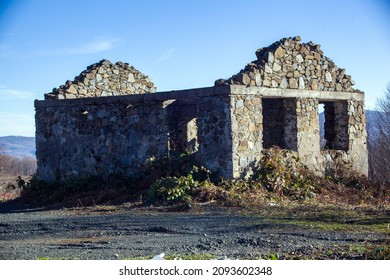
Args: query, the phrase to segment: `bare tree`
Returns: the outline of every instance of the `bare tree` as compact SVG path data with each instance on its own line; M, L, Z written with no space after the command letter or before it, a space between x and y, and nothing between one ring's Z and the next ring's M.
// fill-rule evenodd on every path
M37 167L36 160L31 157L25 157L21 159L18 158L13 156L8 155L4 153L2 148L0 146L0 176L1 174L12 175L31 175L35 173Z
M383 97L377 100L376 109L376 113L375 111L371 122L368 127L368 133L369 167L370 177L375 180L385 182L390 182L390 85L389 83Z
M36 159L35 159L31 157L23 157L21 161L22 165L21 164L22 169L20 174L23 175L31 175L35 173L37 168L37 163Z

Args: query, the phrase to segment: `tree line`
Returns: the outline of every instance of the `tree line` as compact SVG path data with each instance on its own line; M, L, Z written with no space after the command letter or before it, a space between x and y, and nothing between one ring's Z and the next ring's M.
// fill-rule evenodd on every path
M37 166L36 159L29 157L18 158L18 157L8 155L3 152L3 148L2 150L0 146L0 174L3 175L12 175L23 176L35 174Z
M372 121L368 123L367 127L368 137L369 175L371 180L390 183L390 83L386 89L383 97L382 97L377 100L376 109L372 118Z

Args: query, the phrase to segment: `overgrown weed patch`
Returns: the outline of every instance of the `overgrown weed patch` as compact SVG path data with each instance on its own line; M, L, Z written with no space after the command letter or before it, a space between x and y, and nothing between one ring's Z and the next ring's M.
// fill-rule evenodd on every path
M254 169L253 174L246 179L229 180L218 176L198 163L194 155L188 154L174 155L160 159L152 159L142 167L142 171L132 176L120 174L112 174L105 176L71 177L47 183L33 178L29 188L22 191L21 196L18 201L22 203L36 203L44 206L69 207L82 207L100 205L110 205L136 201L142 204L151 204L168 205L185 203L190 206L199 203L213 202L221 206L230 207L254 207L260 205L318 204L344 206L370 206L379 209L388 209L390 187L382 184L376 184L365 177L346 170L339 170L334 176L320 177L309 171L300 161L296 153L275 147L264 151L262 159Z

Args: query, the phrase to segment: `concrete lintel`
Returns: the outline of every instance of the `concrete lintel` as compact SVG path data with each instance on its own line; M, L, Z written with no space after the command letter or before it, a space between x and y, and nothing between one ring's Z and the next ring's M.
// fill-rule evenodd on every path
M71 106L78 106L96 104L111 103L127 101L130 102L148 102L153 101L162 102L169 99L192 100L202 97L224 95L258 95L265 98L316 98L322 101L330 101L347 100L364 101L364 93L354 92L355 93L347 92L311 91L309 90L282 89L276 88L254 87L250 87L239 85L232 85L228 86L219 86L181 90L141 94L136 94L116 96L81 98L53 100L35 100L34 104L36 108Z
M178 99L183 100L193 100L199 97L211 96L227 94L229 93L230 89L229 87L225 87L220 89L215 87L208 87L204 88L188 89L185 90L171 91L141 94L136 94L115 96L97 97L84 98L66 99L44 100L35 100L34 104L36 108L55 107L77 106L97 104L106 104L125 101L130 102L148 102L153 101L162 102L166 100Z
M349 100L364 101L364 93L360 92L352 92L320 91L303 90L289 89L271 88L259 87L248 87L240 85L230 85L231 94L254 95L259 95L265 98L315 98L321 101L328 101Z

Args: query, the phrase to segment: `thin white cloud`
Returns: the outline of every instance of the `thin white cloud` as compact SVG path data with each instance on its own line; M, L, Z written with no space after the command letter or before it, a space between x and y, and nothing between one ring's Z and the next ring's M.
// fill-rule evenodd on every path
M119 40L117 39L113 39L109 40L101 40L89 43L83 46L76 48L66 50L69 55L77 55L84 54L97 53L109 50L114 48L114 43Z
M169 59L172 57L175 51L175 48L172 48L166 51L156 60L156 64L160 64L160 63Z
M80 46L65 48L60 48L43 50L36 53L36 55L51 56L70 56L77 55L90 54L102 52L110 50L114 48L116 42L120 40L118 39L100 39L102 40L98 40L91 42L85 44Z
M101 39L90 42L77 46L73 46L69 47L59 48L43 49L30 52L21 52L17 48L13 48L8 44L4 43L0 43L0 59L13 58L24 58L48 56L72 56L98 53L110 50L115 48L120 39Z
M5 100L20 100L33 99L35 95L35 92L26 90L22 90L9 88L5 86L0 85L0 100L4 101Z

